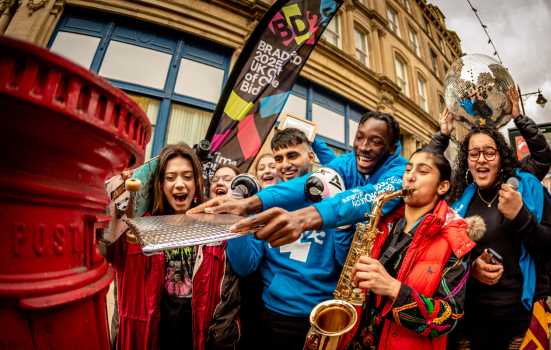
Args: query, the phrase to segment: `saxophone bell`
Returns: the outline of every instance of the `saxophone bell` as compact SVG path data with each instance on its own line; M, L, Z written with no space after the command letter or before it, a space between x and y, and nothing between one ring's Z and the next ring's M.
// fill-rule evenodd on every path
M310 315L310 322L312 329L309 333L303 350L328 349L336 349L341 341L341 336L349 332L355 325L358 319L358 313L353 305L343 300L328 300L317 305L312 311Z

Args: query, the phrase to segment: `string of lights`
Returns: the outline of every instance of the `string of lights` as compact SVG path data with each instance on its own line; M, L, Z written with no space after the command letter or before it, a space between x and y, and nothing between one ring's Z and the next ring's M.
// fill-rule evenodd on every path
M471 8L475 14L488 37L489 41L488 40L488 44L491 44L494 49L494 56L497 56L501 64L503 64L492 40L487 30L487 26L483 24L480 18L477 13L477 9L474 8L470 2L470 0L467 0Z

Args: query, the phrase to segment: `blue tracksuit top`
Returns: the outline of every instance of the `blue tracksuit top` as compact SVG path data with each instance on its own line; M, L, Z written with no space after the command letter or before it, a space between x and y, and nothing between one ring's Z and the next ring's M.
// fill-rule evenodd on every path
M390 156L377 171L366 178L357 171L355 153L343 154L326 165L338 172L342 178L348 190L340 193L331 198L326 198L319 203L314 204L304 195L304 186L309 175L266 188L258 194L263 204L263 211L275 207L280 207L289 211L294 211L312 205L318 210L323 220L322 230L353 224L365 221L365 213L370 213L370 207L378 194L390 190L396 191L402 187L402 179L407 161L404 157L400 156L401 146L398 142L398 147L394 155ZM404 203L400 197L386 203L383 209L384 214Z
M323 167L324 166L325 166L335 159L337 158L335 153L334 153L333 149L329 148L323 140L316 138L315 138L311 146L312 149L318 158Z
M335 246L333 230L305 231L301 238L293 243L277 248L271 248L267 242L257 240L251 235L227 241L227 254L233 269L238 275L245 276L259 269L263 278L264 288L262 297L266 307L276 312L290 316L299 317L307 317L315 306L321 302L332 299L342 268L335 257ZM336 158L334 151L327 147L324 141L315 138L311 148L317 156L321 164L325 165Z
M245 236L227 241L227 254L233 269L238 275L245 276L259 268L263 279L264 288L262 298L267 308L282 314L295 317L307 317L315 306L324 301L332 299L342 268L335 256L335 237L334 230L326 230L308 231L303 233L300 239L292 243L273 249L268 243L255 239L253 235Z

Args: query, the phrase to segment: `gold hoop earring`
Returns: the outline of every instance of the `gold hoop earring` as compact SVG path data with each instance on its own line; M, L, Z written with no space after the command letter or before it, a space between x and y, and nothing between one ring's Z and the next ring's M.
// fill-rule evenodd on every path
M470 171L470 170L467 169L466 173L465 178L467 185L469 185L468 179L468 175Z

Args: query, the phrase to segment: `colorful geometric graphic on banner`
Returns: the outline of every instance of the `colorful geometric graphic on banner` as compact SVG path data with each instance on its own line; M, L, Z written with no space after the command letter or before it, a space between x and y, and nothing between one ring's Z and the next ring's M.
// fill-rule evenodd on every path
M234 66L225 86L212 118L206 138L212 142L213 163L204 166L205 178L211 177L218 164L234 164L242 170L247 171L281 112L299 75L314 47L320 38L325 28L342 4L343 0L278 0L266 13L249 38Z

